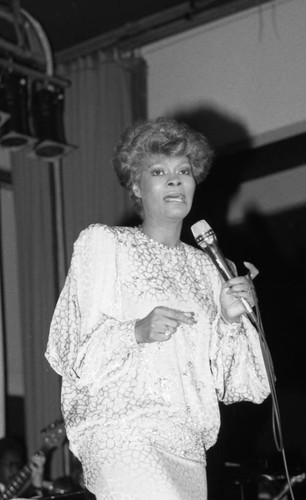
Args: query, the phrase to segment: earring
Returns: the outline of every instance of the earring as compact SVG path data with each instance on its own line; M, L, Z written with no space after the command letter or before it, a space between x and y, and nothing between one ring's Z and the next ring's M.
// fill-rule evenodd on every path
M133 192L136 197L140 199L142 198L140 194L138 185L137 184L133 184L132 189ZM138 193L136 191L137 189Z

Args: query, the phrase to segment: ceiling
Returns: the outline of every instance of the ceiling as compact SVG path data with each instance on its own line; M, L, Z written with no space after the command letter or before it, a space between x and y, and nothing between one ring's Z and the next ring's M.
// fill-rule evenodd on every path
M28 11L41 24L47 35L52 47L55 52L63 50L92 38L113 30L165 9L184 2L180 0L70 0L20 0L21 7Z
M182 12L185 17L189 16L189 20L197 11L208 15L213 14L213 18L221 17L252 6L257 6L269 0L193 0L187 1L175 0L47 0L8 0L12 2L17 1L21 8L25 10L40 23L47 36L52 49L56 53L80 44L90 39L102 36L114 30L125 27L130 28L135 23L146 18L158 15L158 22L163 23L163 14L167 19L167 13L173 9L176 13Z

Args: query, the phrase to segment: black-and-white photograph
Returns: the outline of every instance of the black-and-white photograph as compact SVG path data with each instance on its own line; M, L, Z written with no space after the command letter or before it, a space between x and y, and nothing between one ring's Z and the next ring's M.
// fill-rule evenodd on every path
M100 0L0 0L0 500L306 500L306 389L305 385L306 263L306 0L116 0L110 3Z

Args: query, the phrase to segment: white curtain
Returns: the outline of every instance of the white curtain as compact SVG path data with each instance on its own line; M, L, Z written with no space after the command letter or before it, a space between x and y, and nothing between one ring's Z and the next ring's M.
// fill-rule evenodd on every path
M81 230L89 224L99 222L111 224L130 223L133 211L127 195L117 182L111 166L113 148L124 128L137 118L145 116L146 86L146 68L143 60L132 57L125 59L114 58L101 52L78 59L58 69L71 81L71 86L65 91L65 121L67 142L76 145L77 149L55 164L30 160L21 152L12 156L12 174L16 213L22 323L24 331L23 342L25 381L26 442L30 454L40 447L40 429L60 416L60 378L49 368L44 357L51 317L70 261L73 242ZM56 460L52 460L51 474L53 478L65 473L65 454L59 457L57 449Z
M4 437L5 433L5 376L4 353L3 335L3 331L2 324L3 326L2 311L2 287L1 278L0 279L0 438ZM2 275L2 273L0 269L0 278ZM0 242L1 240L1 234L0 236ZM1 231L1 226L0 229ZM1 266L1 261L0 264Z
M56 250L56 240L54 216L53 189L53 165L47 163L30 160L21 152L12 155L12 172L15 206L17 238L19 286L22 333L25 398L25 424L26 434L25 439L29 456L44 445L44 438L41 434L41 430L61 417L59 398L60 382L55 378L44 357L44 353L52 312L56 301L58 284ZM63 469L63 458L58 458L55 462L55 474L59 475Z
M3 272L2 265L3 267L2 249L3 234L2 227L2 186L0 182L0 438L5 437L6 427L6 415L5 396L6 384L5 361L5 355L4 332L4 321L3 302L4 304L3 295L3 284L2 282L4 273Z
M144 61L138 58L119 59L107 54L100 52L93 55L81 58L65 66L64 74L71 82L71 87L66 93L66 109L65 113L68 142L77 145L78 149L64 159L62 173L63 205L67 256L69 261L72 249L72 244L80 231L90 223L100 222L110 224L129 223L134 212L127 194L119 184L115 176L111 163L113 149L125 127L136 119L145 115L145 81L146 73Z

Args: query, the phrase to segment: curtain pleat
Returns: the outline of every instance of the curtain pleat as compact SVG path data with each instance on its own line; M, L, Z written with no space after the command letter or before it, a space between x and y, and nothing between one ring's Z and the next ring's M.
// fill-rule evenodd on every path
M45 349L52 312L56 298L57 282L54 222L52 179L52 165L42 162L28 160L22 153L13 154L12 165L12 177L13 181L17 232L20 302L23 349L23 357L25 384L25 416L26 440L29 456L45 445L45 435L39 432L61 417L59 400L60 380L54 376L43 355ZM57 460L57 473L62 469L62 464Z
M118 182L111 164L113 149L125 127L141 116L145 117L145 105L140 106L138 99L143 102L143 87L140 94L136 96L135 74L145 72L145 65L142 59L114 60L114 57L100 53L82 58L65 67L65 75L71 82L71 87L67 93L65 109L66 129L69 133L69 142L78 146L77 150L64 159L62 174L64 217L67 255L69 261L73 243L80 231L90 223L100 222L108 224L129 224L135 215L128 195ZM142 82L141 77L137 81Z
M44 357L51 318L70 260L74 241L81 230L91 223L122 224L131 224L134 219L132 205L124 189L119 185L111 165L114 147L124 128L136 119L145 117L146 109L145 82L146 70L144 61L139 58L129 57L125 59L114 58L101 52L79 59L59 68L60 72L71 81L71 86L65 91L65 126L67 142L77 148L60 161L59 177L55 180L55 164L29 159L21 152L12 154L12 174L16 214L19 268L25 380L26 443L30 454L37 450L41 443L40 429L60 417L60 379L49 367ZM51 474L53 478L63 475L65 456L57 454L52 463ZM64 274L58 263L64 260ZM58 241L61 234L63 241Z

